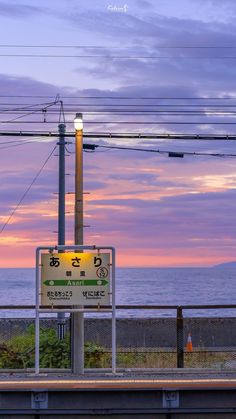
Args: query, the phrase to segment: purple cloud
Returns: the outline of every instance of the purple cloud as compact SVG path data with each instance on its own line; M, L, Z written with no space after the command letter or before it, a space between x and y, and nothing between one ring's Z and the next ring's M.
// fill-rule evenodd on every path
M17 3L12 3L1 1L0 4L0 15L13 18L26 18L43 12L43 9L39 7L29 5L22 3L21 4Z

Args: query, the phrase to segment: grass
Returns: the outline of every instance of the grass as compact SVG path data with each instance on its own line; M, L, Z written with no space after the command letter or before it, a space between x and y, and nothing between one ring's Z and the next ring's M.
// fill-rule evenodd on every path
M117 368L177 368L177 354L175 348L125 348L117 347ZM0 343L0 369L25 369L34 367L34 358L35 354L34 347L34 326L32 325L22 334L14 337L8 341ZM70 368L70 338L67 334L64 340L58 340L55 329L41 329L40 334L40 368ZM236 348L229 348L225 350L201 348L194 348L194 352L185 352L184 357L184 366L187 368L214 368L219 369L232 368L236 362ZM85 342L85 368L111 368L111 351L92 342Z

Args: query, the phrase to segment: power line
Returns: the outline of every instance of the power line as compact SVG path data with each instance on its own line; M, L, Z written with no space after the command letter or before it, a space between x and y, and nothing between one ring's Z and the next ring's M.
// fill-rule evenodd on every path
M58 103L59 102L53 101L55 102L50 102L34 104L30 104L28 105L24 104L24 105L24 107L16 108L11 109L11 110L16 112L24 110L28 110L29 109L31 110L32 107L40 106L40 110L42 111L42 106L45 110L45 108L49 108L49 107ZM8 109L5 109L1 110L1 113L7 112L10 110ZM0 102L0 106L6 105ZM5 104L8 105L15 106L14 104ZM23 105L23 104L19 104L22 105Z
M156 104L151 108L145 109L147 107L143 104L143 109L131 108L122 108L122 105L117 105L121 108L109 108L107 104L102 107L97 109L89 109L87 110L83 109L83 114L88 115L108 115L111 113L116 113L124 115L129 114L150 114L148 113L157 114L164 114L162 113L173 114L177 113L180 114L203 114L207 113L222 114L236 114L236 105L229 105L224 110L224 105L215 107L206 105L196 107L196 110L194 105L180 107L173 105L169 105L171 106L166 108L166 105ZM9 114L15 115L13 114L21 115L25 114L27 108L23 111L10 108L1 110L1 103L0 105L0 113ZM70 105L64 105L64 114L70 114L74 111L75 107ZM58 114L58 109L52 108L47 109L47 115L52 114ZM45 108L38 108L33 111L36 112L43 112ZM30 112L33 109L29 109ZM109 106L113 106L112 104Z
M61 119L65 125L65 113L63 101L61 99L60 104L59 120L58 123L61 123Z
M23 114L17 117L7 121L0 121L0 124L15 122L17 120L23 118L23 117L32 115L40 111L37 109ZM40 112L47 112L47 109L54 105L58 103L59 102L56 101L52 102L43 107L43 110L41 107ZM36 105L34 106L38 106L40 105ZM0 113L2 113L1 110ZM20 122L18 121L17 121L18 123ZM5 112L4 110L3 112Z
M236 140L236 134L202 134L192 133L188 134L184 133L152 133L130 132L100 132L96 131L94 132L84 132L83 135L84 138L114 139L135 139L139 140L144 139L162 139L171 140L175 139L180 140L193 140L220 141L224 140L225 141ZM58 132L46 131L0 131L0 137L34 137L53 138L58 137ZM75 134L74 132L66 132L65 135L66 138L74 138Z
M104 49L132 49L137 48L137 45L116 46L106 45L108 46L94 45L54 45L39 45L17 44L0 44L0 48L46 48L44 49L51 48L73 48L78 49L82 48L89 49L97 49L95 48ZM222 49L235 49L236 47L235 45L203 45L171 45L163 46L165 45L159 46L158 45L154 48L159 49ZM146 46L142 46L138 45L138 48L141 49L147 48Z
M3 225L0 231L0 235L1 234L9 223L15 213L20 206L26 196L30 190L31 188L38 178L49 160L57 147L57 145L55 145L53 149L50 153L37 173L30 184L25 191L16 205L10 214L7 220Z
M224 97L198 97L179 97L157 96L153 97L147 96L114 96L116 95L108 96L94 96L76 95L74 96L61 96L61 99L100 99L100 100L105 99L115 99L136 100L136 99L143 100L152 100L156 99L161 100L235 100L236 96ZM0 95L0 97L5 98L44 98L48 98L49 99L54 97L55 96L47 95Z
M175 157L182 157L177 154L183 155L200 156L222 157L236 157L236 154L216 153L193 152L184 152L186 151L176 152L164 150L160 150L150 149L146 150L142 148L123 147L119 146L113 146L97 145L97 147L111 149L124 150L146 152L164 154L172 155L176 154L176 156L172 156Z
M191 57L183 56L153 56L149 55L145 56L129 56L101 55L93 55L95 54L87 55L68 55L36 54L0 54L0 57L26 58L87 58L85 59L89 58L122 59L158 59L188 59L192 60L190 59L196 60L201 59L205 60L206 59L210 60L213 59L215 60L220 59L220 60L225 59L236 59L236 56L220 56L222 57L216 56L189 56Z
M205 110L194 111L194 110L190 111L186 110L126 110L118 111L120 110L92 111L83 111L83 116L91 116L96 117L105 115L124 116L159 116L157 115L164 116L201 116L205 117L214 116L220 117L221 116L236 116L236 110L221 110L223 111L217 110L213 110L203 109ZM59 112L53 110L47 112L47 116L53 116ZM19 112L8 111L7 113L8 115L21 114ZM71 115L72 111L64 111L64 115ZM0 112L1 114L1 109Z
M25 145L31 143L37 143L48 142L48 140L42 139L42 138L38 140L37 139L27 140L23 140L25 139L20 140L5 142L0 142L0 150L11 148L12 148ZM3 144L3 148L2 146Z
M108 145L92 144L84 144L84 149L87 150L94 151L96 147L97 148L114 149L120 150L137 151L149 152L153 153L166 154L177 154L179 153L178 152L162 150L151 149L147 149L134 147L112 146ZM183 151L178 154L189 155L202 156L225 157L236 157L236 154L218 153L213 153L191 152L187 152ZM225 136L221 136L221 138L213 138L214 140L219 139L228 139L226 140L232 139L236 140L236 136L231 136L232 138L227 137ZM66 150L71 154L75 154L68 149ZM193 139L199 139L198 135L196 136L194 137L198 137ZM185 137L190 137L189 135L185 135ZM171 135L167 137L169 140ZM172 156L175 157L179 157L177 156ZM129 137L127 136L127 138L131 138ZM74 137L74 132L73 135Z
M23 141L21 140L14 140L12 141L8 141L0 142L0 145L2 145L14 143L20 143Z
M28 141L24 141L24 142L13 145L6 146L2 147L0 145L0 150L12 148L21 146L31 143L36 142L32 140L30 142L30 140Z
M71 112L74 112L75 107L80 107L84 106L89 108L92 107L105 109L113 106L116 111L117 107L122 109L125 108L151 108L155 107L162 108L200 108L200 107L209 109L220 108L236 108L236 103L228 105L228 104L208 104L204 103L192 104L171 103L173 104L166 103L168 104L160 103L141 103L143 104L137 103L128 103L130 104L124 103L64 103L64 108L71 108ZM16 106L22 104L12 103L0 103L0 106ZM7 108L6 111L13 110L17 111L17 109ZM38 105L27 105L31 108ZM39 111L43 109L40 107ZM27 106L24 107L27 109Z
M208 104L204 103L200 104L170 104L161 103L157 103L149 104L144 103L142 104L138 103L134 104L112 103L107 104L107 103L100 104L82 103L64 103L64 109L71 109L71 112L74 112L75 107L86 107L90 108L92 107L96 109L102 109L106 110L107 108L114 107L114 110L120 110L116 108L118 107L122 110L128 108L143 108L145 111L145 108L171 108L169 107L176 108L202 108L207 109L222 108L220 109L227 108L235 108L236 104ZM7 112L11 110L17 112L23 109L17 108L9 108L9 106L19 106L23 104L17 103L0 103L0 107L3 106L8 106L8 108L1 110ZM27 105L24 109L30 108L34 107L39 105L33 104L31 105ZM43 108L39 108L38 111L42 111Z
M236 122L216 122L206 121L208 122L200 121L190 121L186 122L186 121L182 122L178 121L167 121L164 120L160 121L83 121L84 125L139 125L236 125ZM55 124L59 122L57 121L44 121L46 122L38 121L18 121L14 122L14 120L10 121L1 121L0 123L3 124L13 123L22 124Z
M84 144L84 147L85 151L89 150L94 152L96 148L100 148L111 149L120 150L135 151L151 153L166 154L168 154L170 158L171 157L184 157L184 155L194 156L198 156L219 157L236 157L236 154L218 153L193 152L183 151L179 152L175 151L155 149L147 149L134 147L112 146L108 145L88 144ZM70 154L74 154L75 153L68 150L67 150Z

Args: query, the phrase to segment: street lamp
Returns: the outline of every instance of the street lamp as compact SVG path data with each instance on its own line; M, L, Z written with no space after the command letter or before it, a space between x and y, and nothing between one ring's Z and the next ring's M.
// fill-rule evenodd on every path
M76 115L74 121L74 126L75 130L83 130L83 118L82 113L76 113Z
M81 113L77 113L74 120L75 136L75 218L74 241L74 245L83 245L83 118Z
M81 113L77 113L74 120L75 136L75 209L74 232L74 245L83 245L83 118ZM83 312L76 312L72 314L72 325L71 329L72 337L72 371L76 374L83 374L84 370L84 319Z
M59 142L57 143L59 146L59 171L58 204L58 245L65 245L65 145L66 147L65 136L66 126L64 123L60 123L58 127L59 129ZM65 313L57 313L57 333L59 339L64 339L65 335Z

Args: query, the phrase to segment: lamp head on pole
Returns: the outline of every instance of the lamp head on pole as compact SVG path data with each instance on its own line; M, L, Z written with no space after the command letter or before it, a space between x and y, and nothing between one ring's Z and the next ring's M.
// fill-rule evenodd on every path
M75 130L82 130L83 128L83 118L82 113L76 113L74 121L74 126Z

